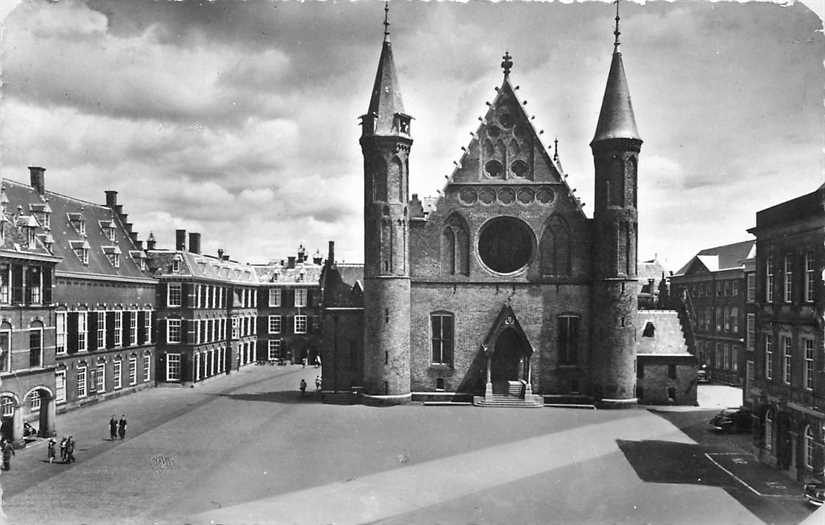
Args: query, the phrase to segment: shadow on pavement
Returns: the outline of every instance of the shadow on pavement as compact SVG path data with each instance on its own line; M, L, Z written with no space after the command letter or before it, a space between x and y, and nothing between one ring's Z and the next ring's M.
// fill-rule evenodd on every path
M214 394L215 396L228 398L240 401L253 401L268 402L290 404L302 404L321 403L320 393L312 392L308 392L302 396L299 391L287 390L289 391L277 391L253 393L222 393Z
M799 498L774 498L761 496L751 491L715 465L704 455L709 450L703 445L653 440L635 441L617 440L617 444L627 460L642 481L653 483L675 483L719 487L764 522L774 524L797 524L811 512Z

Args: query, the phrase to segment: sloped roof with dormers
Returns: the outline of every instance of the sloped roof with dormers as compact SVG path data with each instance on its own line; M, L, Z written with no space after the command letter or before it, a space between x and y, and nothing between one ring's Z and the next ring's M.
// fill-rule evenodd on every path
M117 212L101 204L97 204L46 190L42 195L29 185L8 179L2 179L3 192L8 200L7 215L19 210L27 214L21 221L35 225L40 252L52 255L61 259L56 268L56 272L67 276L111 278L129 280L151 279L151 275L146 271L141 270L137 262L129 257L122 257L116 269L104 251L103 246L115 248L123 253L138 250ZM100 221L111 221L115 229L115 240L111 241L100 226ZM73 251L73 246L88 247L88 264L84 264ZM50 210L50 226L46 227L37 220L37 214ZM81 233L76 221L82 219L85 224L85 234ZM43 243L48 237L53 240L50 253Z
M148 265L156 278L177 278L186 277L191 278L251 285L258 284L258 279L253 266L230 260L222 260L214 256L192 253L187 251L167 250L147 250ZM179 271L174 271L174 260L180 261Z
M321 277L323 266L309 261L305 261L297 264L290 268L287 264L276 263L278 264L254 265L252 267L256 273L259 282L275 284L286 286L295 285L307 286L308 285L318 285Z

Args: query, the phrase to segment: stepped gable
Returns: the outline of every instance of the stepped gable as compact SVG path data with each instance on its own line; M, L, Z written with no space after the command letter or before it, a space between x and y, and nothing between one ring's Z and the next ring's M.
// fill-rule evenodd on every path
M24 214L32 214L50 210L50 228L44 228L38 221L37 232L41 244L45 238L53 241L51 251L53 255L62 259L56 266L56 271L71 273L126 278L151 278L149 272L140 269L138 253L143 253L133 242L118 214L106 206L47 191L41 196L31 186L4 178L3 183L8 202L7 216L21 205ZM88 248L88 264L84 264L73 250L73 246L82 246ZM106 253L120 253L119 269L114 267ZM115 228L114 241L108 239L103 226ZM78 221L72 219L82 219L85 224L85 235L81 232Z
M584 216L580 203L573 195L560 166L550 155L540 139L513 87L507 73L476 132L466 148L460 161L450 177L436 206L440 211L445 204L473 205L479 202L489 204L495 201L497 190L504 186L513 187L504 191L523 204L536 203L556 205L557 210L569 207Z
M324 299L324 305L330 307L363 307L363 264L334 263L323 267L319 280Z
M676 311L666 310L640 310L638 314L639 325L639 332L636 339L636 349L637 355L690 355L684 337L680 320ZM648 324L652 325L652 329L648 328Z

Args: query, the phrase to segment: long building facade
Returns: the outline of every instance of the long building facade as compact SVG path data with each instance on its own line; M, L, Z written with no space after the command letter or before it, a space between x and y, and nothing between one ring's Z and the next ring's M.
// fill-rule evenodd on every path
M511 82L512 58L507 52L502 63L504 79L456 169L433 206L425 208L420 199L409 195L409 163L413 155L412 117L404 110L389 35L386 31L367 114L362 116L361 146L364 158L364 211L365 231L362 312L350 303L351 296L339 290L324 299L325 330L333 330L334 319L357 317L363 329L357 339L339 327L334 336L324 337L324 389L331 393L360 387L364 399L382 403L403 403L414 397L474 396L479 404L493 404L502 397L519 397L525 404L542 403L540 396L588 396L605 406L630 406L636 403L637 259L637 163L642 141L637 130L619 44L616 39L600 113L591 147L595 169L595 209L593 219L587 217L567 181L557 155L548 154ZM324 276L334 283L334 267Z
M825 272L825 184L813 192L758 212L755 227L749 230L756 238L756 347L746 366L754 371L754 378L746 391L749 403L755 411L754 452L762 460L783 470L796 479L803 480L825 473L825 344L822 333L825 322L825 288L822 283Z

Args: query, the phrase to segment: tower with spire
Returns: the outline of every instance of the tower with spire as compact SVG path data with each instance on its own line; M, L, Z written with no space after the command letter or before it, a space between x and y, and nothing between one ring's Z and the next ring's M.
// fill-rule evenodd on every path
M642 142L637 129L620 49L619 8L617 0L614 50L596 130L591 145L595 168L595 196L593 253L594 269L592 296L593 326L591 352L592 393L605 406L635 405L635 334L638 316L637 297L637 174L638 158Z
M412 140L410 127L412 118L404 110L391 47L387 4L385 8L383 44L368 110L361 118L362 132L360 142L364 159L364 305L363 380L366 394L387 403L402 403L410 400L410 294L408 201L409 197L409 156Z

